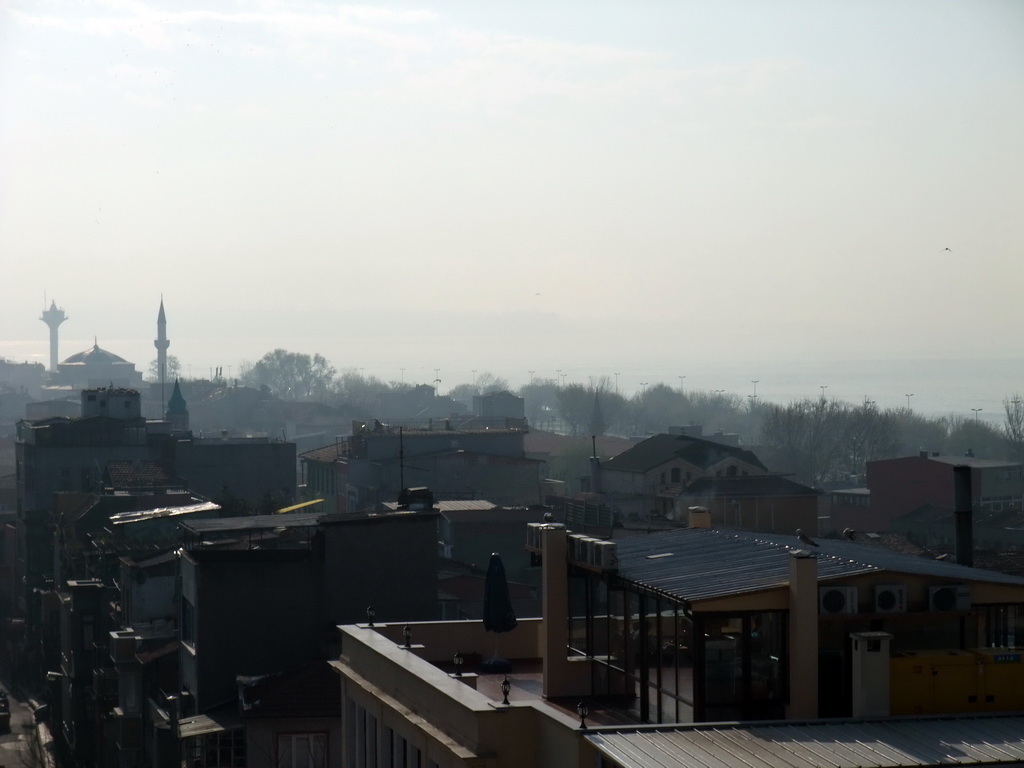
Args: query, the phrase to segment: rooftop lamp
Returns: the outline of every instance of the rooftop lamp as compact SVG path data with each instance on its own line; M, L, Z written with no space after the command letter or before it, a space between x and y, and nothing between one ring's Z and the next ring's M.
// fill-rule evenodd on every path
M588 708L582 699L577 705L576 709L580 719L580 723L579 730L586 730L587 726L585 722L585 719L589 713Z
M501 692L503 696L502 705L509 705L509 701L508 697L511 689L511 685L506 673L506 675L500 685Z
M457 650L454 655L453 660L455 671L454 676L458 678L461 677L461 672L464 661L464 657L461 650Z
M411 643L412 629L410 625L406 624L403 628L404 647L407 649L411 648Z
M372 605L366 608L366 615L368 626L372 627L374 626L375 610Z

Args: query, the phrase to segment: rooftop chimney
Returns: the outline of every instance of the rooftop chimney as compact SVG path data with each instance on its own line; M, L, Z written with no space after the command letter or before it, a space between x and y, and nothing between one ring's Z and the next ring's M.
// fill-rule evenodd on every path
M688 508L689 516L689 528L696 528L711 529L711 516L710 511L707 507L699 506L692 506Z
M955 528L956 563L973 567L973 531L971 467L964 465L958 465L953 468Z

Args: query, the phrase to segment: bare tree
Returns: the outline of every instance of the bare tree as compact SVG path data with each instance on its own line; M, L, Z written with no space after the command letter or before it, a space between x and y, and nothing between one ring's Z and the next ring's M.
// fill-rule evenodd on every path
M1001 429L987 421L961 416L948 416L938 420L946 429L946 440L943 447L945 453L953 455L973 455L980 458L995 459L1002 459L1009 453L1008 446Z
M770 405L763 408L761 431L765 444L775 449L786 465L792 469L799 480L814 487L820 487L823 483L841 476L844 456L843 443L841 437L846 420L845 405L834 399L817 398L794 402L787 406Z
M581 384L574 383L557 389L557 398L560 415L565 422L571 435L580 435L588 424L592 414L593 406L593 397L591 392Z
M881 410L871 403L866 403L859 407L848 409L845 415L845 424L839 435L845 459L845 471L851 475L860 475L865 472L866 462L894 456L898 454L900 443L900 434L897 411L891 409Z
M529 422L534 428L543 429L546 425L549 430L552 421L558 411L558 387L555 379L537 379L521 387L518 394L524 398L525 409Z
M1024 464L1024 400L1019 393L1015 393L1012 397L1008 396L1003 398L1003 404L1005 412L1005 420L1003 430L1004 436L1009 446L1012 460Z
M174 355L168 355L166 363L166 373L167 381L173 381L181 376L182 367L179 358ZM159 359L154 359L149 366L147 378L151 381L160 382Z
M316 354L312 356L306 354L290 352L283 349L277 349L268 353L251 366L245 365L239 378L244 384L255 387L266 386L277 396L286 400L297 400L323 396L329 391L334 379L336 371L323 356Z
M488 394L498 392L511 392L509 382L504 378L496 375L490 372L484 371L475 377L475 387L478 394Z

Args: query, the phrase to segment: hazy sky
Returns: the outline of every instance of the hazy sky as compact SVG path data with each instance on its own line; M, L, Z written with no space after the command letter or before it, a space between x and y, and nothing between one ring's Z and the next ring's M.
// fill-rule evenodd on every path
M61 332L61 359L93 342L148 367L161 293L167 308L172 353L199 370L256 359L274 347L324 355L336 365L397 378L399 369L443 369L453 385L478 370L596 373L691 370L705 360L1022 358L1024 259L1024 3L987 1L713 2L444 2L343 5L334 2L6 1L0 10L0 356L47 361L47 329L38 319L46 295L69 313Z

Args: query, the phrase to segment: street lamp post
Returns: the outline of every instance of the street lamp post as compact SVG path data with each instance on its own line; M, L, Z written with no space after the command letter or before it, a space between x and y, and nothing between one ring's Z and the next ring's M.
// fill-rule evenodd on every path
M755 398L757 397L757 393L756 389L757 385L759 382L759 380L751 380L753 387L753 393L752 397Z
M825 401L825 391L828 387L828 385L818 385L821 390L821 399Z
M615 372L614 374L615 378L615 391L617 395L619 392L619 386L618 379L620 374L619 372Z
M906 394L907 402L907 406L908 412L911 408L910 403L910 399L915 395L912 393L908 393Z
M983 408L971 408L971 409L975 414L976 424L980 423L979 422L979 415Z

